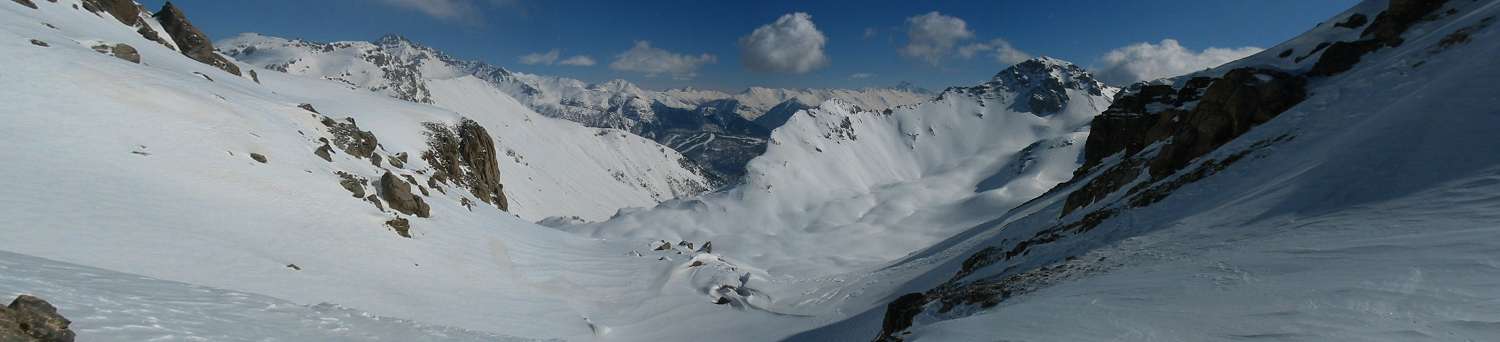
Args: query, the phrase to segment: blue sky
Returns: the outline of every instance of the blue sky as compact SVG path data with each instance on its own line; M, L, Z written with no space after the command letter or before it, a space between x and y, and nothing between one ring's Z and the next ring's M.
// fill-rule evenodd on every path
M984 81L1018 57L1045 55L1065 59L1109 75L1114 83L1190 69L1255 51L1244 47L1268 47L1300 33L1353 5L1356 0L1167 1L1163 0L1113 1L732 1L420 0L267 0L253 1L175 0L193 22L217 40L246 31L319 41L371 40L392 32L463 58L483 60L518 71L572 77L595 82L621 77L649 88L693 87L732 90L754 85L778 87L859 87L892 85L905 80L933 89ZM522 64L521 55L559 50L552 63ZM576 55L591 57L592 66L563 65L560 61ZM143 0L152 9L160 7L162 0ZM641 41L649 42L650 49L638 49ZM762 25L766 31L748 39Z

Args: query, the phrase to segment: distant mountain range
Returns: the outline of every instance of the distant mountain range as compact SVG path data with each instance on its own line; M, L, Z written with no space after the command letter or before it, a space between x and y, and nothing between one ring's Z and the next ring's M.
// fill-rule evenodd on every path
M841 89L784 89L752 87L737 93L688 88L658 91L643 89L627 81L617 79L599 83L592 83L570 78L521 73L483 62L457 59L438 50L395 35L388 35L372 42L350 41L323 43L246 33L217 43L222 52L242 62L296 75L320 77L408 101L445 106L433 98L428 84L433 80L473 75L541 114L577 122L592 127L620 129L655 140L680 152L705 168L720 185L736 183L743 174L746 162L763 152L769 132L782 124L796 111L812 107L831 99L841 99L862 108L878 110L928 100L931 94L907 83L891 88Z

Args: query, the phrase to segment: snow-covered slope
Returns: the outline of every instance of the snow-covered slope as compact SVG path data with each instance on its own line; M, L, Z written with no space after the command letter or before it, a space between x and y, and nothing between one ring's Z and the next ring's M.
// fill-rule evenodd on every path
M871 112L847 102L832 99L815 109L799 112L771 135L768 152L750 162L748 178L740 187L699 199L669 202L652 209L626 212L604 223L562 228L601 237L648 240L655 239L717 240L716 248L731 257L782 274L834 274L878 265L940 240L974 224L984 222L1068 179L1077 162L1089 120L1107 106L1115 89L1103 86L1080 68L1056 59L1041 58L1022 63L998 74L994 81L973 87L948 89L931 102ZM1034 93L1049 100L1053 107L1020 108L1013 104L1027 101Z
M1490 1L1372 1L1363 3L1299 37L1257 55L1206 71L1130 89L1093 122L1083 166L1073 180L991 222L978 226L861 279L901 280L884 299L890 304L796 337L801 340L1241 340L1493 340L1496 292L1490 290L1500 274L1492 261L1500 226L1500 157L1491 131L1500 125L1492 81L1500 69L1486 58L1500 52L1494 25L1500 4Z
M681 306L691 303L718 309L690 283L666 275L687 260L673 254L671 261L628 255L636 246L592 241L528 223L478 199L455 180L428 182L438 171L420 156L431 148L426 122L456 126L467 116L490 133L511 210L533 218L556 214L595 216L613 211L615 206L652 204L679 182L699 180L678 165L682 157L647 140L620 131L595 129L538 115L515 103L473 103L489 110L456 112L347 89L325 81L262 71L259 84L193 60L146 39L113 18L72 8L78 1L39 2L36 10L9 2L0 4L0 51L11 66L0 68L6 125L0 125L1 189L0 214L8 218L0 250L165 280L262 295L301 304L335 303L376 315L527 337L577 337L594 335L586 320L612 322L602 309L650 299ZM383 159L358 158L340 142L355 131L379 137L372 154ZM140 64L93 51L93 42L126 43L138 51ZM426 215L397 213L389 188L405 188L393 198L422 202ZM115 335L80 325L86 340L110 340L134 335ZM458 79L430 84L443 95L454 89L474 89ZM324 138L339 147L320 157ZM353 189L370 195L371 200L350 196ZM310 102L322 115L297 106ZM461 153L484 155L465 144ZM394 163L403 152L410 157L401 166Z
M228 42L236 49L228 55L294 61L271 67L297 75L338 75L321 77L357 88L376 90L389 96L419 103L431 103L486 123L496 123L491 129L504 150L501 167L505 178L536 185L521 189L513 185L508 189L517 205L512 211L530 219L558 216L579 216L586 219L600 219L623 207L648 206L667 199L693 195L710 187L705 178L678 154L648 140L621 131L583 127L537 114L484 79L473 75L488 65L459 61L396 37L389 37L377 43L345 42L320 45L282 40L275 41L313 49L319 53L303 55L308 50L267 48L256 50L250 42L269 41L275 38L246 35ZM269 87L286 77L262 73ZM315 98L307 98L318 108L326 107ZM503 73L504 69L492 69L496 73Z

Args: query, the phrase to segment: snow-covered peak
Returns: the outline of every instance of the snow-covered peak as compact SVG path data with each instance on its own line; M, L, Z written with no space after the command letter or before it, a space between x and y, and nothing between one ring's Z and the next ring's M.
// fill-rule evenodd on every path
M1055 58L1044 56L1040 56L1018 63L999 72L992 78L992 82L998 82L1008 89L1018 91L1039 87L1072 89L1084 91L1096 95L1100 94L1107 86L1093 77L1091 73L1070 62Z

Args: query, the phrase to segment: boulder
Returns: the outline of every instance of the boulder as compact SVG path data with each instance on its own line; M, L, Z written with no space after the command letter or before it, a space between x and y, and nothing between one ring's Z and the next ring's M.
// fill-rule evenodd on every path
M366 179L341 171L335 173L341 178L340 185L352 194L356 198L364 198L366 195L363 186L369 182Z
M43 41L35 39L30 39L30 43L37 46L46 47L51 46L47 43Z
M267 163L268 159L263 155L258 153L250 153L250 157L254 160L261 163Z
M430 208L421 198L411 193L410 184L389 172L385 172L380 180L378 188L380 197L386 201L392 209L405 214L414 215L421 217L430 217Z
M0 309L0 341L6 341L73 342L76 334L69 328L71 321L61 316L51 304L39 298L27 295L20 295L6 307Z
M115 44L100 44L92 47L95 51L116 57L130 62L139 64L141 59L137 50L128 44L120 43Z
M399 236L407 238L411 238L412 237L409 232L410 228L410 224L408 220L404 218L394 218L387 221L386 225L394 230Z
M212 43L206 35L192 24L181 10L168 1L154 16L173 39L182 54L197 61L223 70L240 77L241 72L237 66L224 57L216 53Z
M325 143L325 144L316 149L314 153L317 156L325 160L326 161L331 162L331 156L332 148Z
M12 0L15 2L23 6L25 6L34 9L38 9L38 7L30 0Z
M475 197L484 202L493 204L502 210L508 210L508 202L499 178L498 163L494 141L483 126L469 119L464 119L453 128L437 123L427 123L430 150L422 155L435 169L433 177L439 181L451 180L455 185L467 187Z

